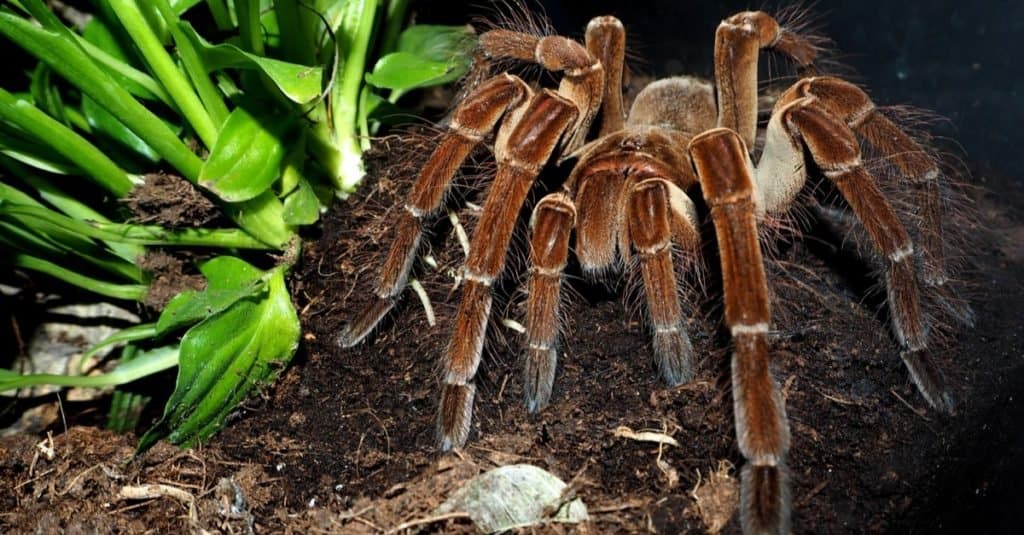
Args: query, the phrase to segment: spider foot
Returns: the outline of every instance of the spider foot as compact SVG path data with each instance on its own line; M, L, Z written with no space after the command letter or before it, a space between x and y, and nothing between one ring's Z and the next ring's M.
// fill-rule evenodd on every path
M675 386L692 380L694 376L693 363L693 348L688 336L679 326L663 328L657 328L653 336L653 345L655 357L659 370L666 383L670 386Z
M946 414L952 413L955 408L955 399L945 386L945 382L941 373L935 366L933 361L926 349L911 349L901 352L901 357L910 373L913 381L922 395L933 409Z
M437 446L442 451L449 451L455 448L460 448L466 443L469 433L475 389L474 384L444 384L442 390L437 425Z
M337 342L340 347L346 348L354 346L363 340L378 324L383 318L394 306L394 300L378 297L351 321L344 326L339 334Z
M530 347L524 373L524 392L527 411L532 414L538 412L548 405L552 391L556 367L557 353L554 348Z
M788 479L785 467L781 465L773 466L753 466L747 463L741 471L741 523L745 534L785 535L789 533L789 523L790 501Z

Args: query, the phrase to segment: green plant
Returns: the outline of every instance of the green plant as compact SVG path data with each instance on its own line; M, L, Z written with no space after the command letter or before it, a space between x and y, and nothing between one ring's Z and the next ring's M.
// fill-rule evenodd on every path
M182 291L152 321L126 329L94 348L125 344L120 364L107 374L87 377L24 375L0 369L0 392L41 383L71 386L117 386L178 365L177 384L160 420L140 441L143 448L163 437L187 447L212 435L234 407L255 389L271 383L296 351L300 329L284 278L300 254L299 228L316 223L333 198L350 193L363 177L361 156L372 133L406 91L455 80L466 71L473 35L465 28L414 26L403 29L408 1L170 0L96 0L94 14L79 28L70 28L39 0L20 0L0 6L0 34L29 54L35 62L20 88L15 80L0 89L0 262L56 278L109 299L146 302L152 280L140 261L152 248L205 249L199 269L207 284L203 291ZM146 172L163 171L192 183L226 216L218 227L139 224L119 202L144 185ZM111 411L114 427L128 427L122 419L140 399L118 392ZM212 30L230 37L211 44L192 23L208 13ZM276 259L258 251L285 253Z

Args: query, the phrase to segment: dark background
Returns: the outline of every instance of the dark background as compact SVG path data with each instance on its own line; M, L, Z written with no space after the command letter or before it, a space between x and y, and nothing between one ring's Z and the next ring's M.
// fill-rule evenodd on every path
M938 126L938 134L956 139L963 147L964 157L983 167L993 167L1015 178L1024 161L1020 132L1024 117L1024 77L1020 74L1024 66L1024 2L1007 0L984 0L892 1L884 0L805 2L819 31L833 40L837 58L856 74L856 80L868 89L879 104L908 104L935 112L950 121ZM721 18L739 11L758 8L773 12L793 2L764 3L721 0L595 0L535 0L526 4L541 7L561 34L580 38L587 22L593 16L609 14L619 17L626 26L631 54L641 60L632 62L635 69L659 77L678 74L694 74L710 77L714 32ZM464 23L469 17L491 13L502 3L423 0L412 5L422 22Z

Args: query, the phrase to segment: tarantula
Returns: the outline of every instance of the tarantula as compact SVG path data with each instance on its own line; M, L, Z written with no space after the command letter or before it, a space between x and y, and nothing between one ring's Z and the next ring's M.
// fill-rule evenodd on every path
M492 305L492 286L501 274L519 213L540 171L552 160L578 160L559 190L543 197L532 210L528 288L526 305L524 390L528 411L540 411L550 399L556 368L560 297L574 229L576 255L584 272L599 275L627 261L640 270L656 364L669 386L693 379L694 353L683 319L676 261L698 258L702 250L698 203L710 214L715 232L724 294L724 318L734 344L731 365L737 446L747 461L742 471L741 522L745 533L787 533L789 513L787 475L784 463L790 436L782 396L770 372L767 337L772 319L758 227L765 217L790 211L809 176L808 162L838 190L882 263L892 327L911 377L928 403L938 411L951 412L954 403L929 355L926 316L922 313L920 283L936 287L945 284L940 170L927 151L877 109L865 92L850 82L827 76L803 77L778 97L765 128L757 165L752 162L758 131L757 57L766 48L802 66L811 65L819 51L812 40L784 27L765 12L742 12L724 20L715 34L715 85L691 76L654 81L638 94L626 116L622 88L626 32L618 19L608 16L594 18L587 27L583 44L561 36L540 36L498 27L479 36L483 60L529 62L561 75L558 90L536 89L507 71L472 86L455 108L443 136L413 185L377 285L375 302L344 327L339 343L348 347L361 341L392 308L405 286L419 246L425 220L440 211L453 178L471 151L496 130L492 148L498 164L463 269L464 286L452 336L442 358L442 386L437 423L438 444L443 451L464 445L469 433L477 372ZM919 249L861 159L861 139L891 160L908 189L916 190ZM586 141L600 110L596 139Z

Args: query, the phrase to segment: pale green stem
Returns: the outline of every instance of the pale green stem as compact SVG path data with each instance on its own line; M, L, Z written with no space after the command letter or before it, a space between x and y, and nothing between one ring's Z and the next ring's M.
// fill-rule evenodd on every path
M206 146L213 147L219 130L186 78L178 69L175 63L151 28L134 0L108 0L123 25L156 77L165 88L180 111Z

